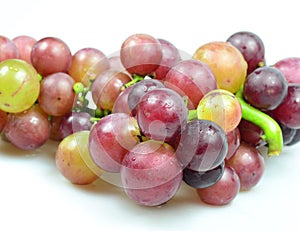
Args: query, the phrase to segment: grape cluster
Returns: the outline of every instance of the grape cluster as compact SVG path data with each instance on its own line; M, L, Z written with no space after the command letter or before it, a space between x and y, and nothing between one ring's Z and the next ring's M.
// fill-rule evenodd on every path
M58 142L55 161L58 170L66 179L74 184L89 184L100 178L105 173L119 174L121 180L120 184L127 196L138 204L146 206L155 206L164 204L173 198L183 183L195 189L201 200L206 203L214 205L224 205L230 203L240 191L248 190L257 185L264 173L264 155L260 147L267 147L267 156L273 156L281 153L284 145L295 145L300 139L300 58L285 58L272 65L266 65L264 45L261 39L253 32L241 31L232 35L225 41L214 41L198 47L192 57L184 59L176 46L164 39L159 39L147 34L134 34L125 39L121 45L119 54L109 57L96 48L82 48L73 54L65 42L55 37L47 37L37 40L28 36L19 36L13 39L0 35L0 131L4 140L23 150L37 149L51 139Z

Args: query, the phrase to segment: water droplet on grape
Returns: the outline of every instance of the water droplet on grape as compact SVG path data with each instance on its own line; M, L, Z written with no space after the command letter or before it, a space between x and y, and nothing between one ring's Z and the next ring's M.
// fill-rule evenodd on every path
M137 160L136 159L136 157L134 156L130 159L133 161Z

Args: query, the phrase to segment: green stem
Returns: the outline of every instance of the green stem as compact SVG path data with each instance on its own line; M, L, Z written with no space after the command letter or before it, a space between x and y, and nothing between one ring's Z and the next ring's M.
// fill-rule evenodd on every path
M133 79L125 84L123 86L121 90L125 90L124 89L129 87L140 81L144 79L144 76L140 76L136 74L134 74L133 77Z
M194 110L189 110L188 113L188 121L195 120L193 119L198 119L197 113L197 109L192 109Z
M268 156L274 156L279 155L282 150L283 146L283 138L281 129L277 122L272 118L258 109L252 106L245 101L243 97L243 88L241 88L236 94L237 97L241 105L242 109L242 118L255 124L260 127L263 131L265 140L268 144Z

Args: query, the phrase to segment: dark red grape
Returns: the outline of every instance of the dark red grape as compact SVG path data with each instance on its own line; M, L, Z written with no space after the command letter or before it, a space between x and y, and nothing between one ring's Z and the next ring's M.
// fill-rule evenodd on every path
M175 155L173 147L165 143L152 140L146 141L138 144L124 157L120 171L122 183L125 191L129 198L130 198L140 205L151 206L156 206L167 202L177 193L182 181L182 169Z
M220 165L212 169L205 171L195 171L191 169L187 168L183 168L183 181L190 186L194 188L205 188L211 186L221 179L225 169L225 162L223 161Z
M264 171L264 159L257 148L245 143L241 143L237 151L226 163L226 165L232 167L236 172L239 177L240 181L240 189L243 190L248 190L254 187L261 179L263 175Z
M266 143L262 138L264 134L263 130L258 126L246 120L242 119L238 127L240 132L241 138L242 141L247 143L255 147L259 147L265 145Z
M121 61L123 65L129 73L143 76L151 74L160 64L162 59L162 51L160 42L155 38L150 35L144 34L135 34L128 37L122 44L120 54Z
M14 38L13 41L15 44L18 50L19 55L18 58L23 60L29 63L31 63L31 53L33 45L37 42L36 39L33 38L29 36L23 35L22 35Z
M181 131L181 135L179 143L176 150L176 156L183 166L196 171L206 171L215 168L223 162L228 151L228 144L226 134L217 124L211 121L205 120L193 120L188 122L184 129Z
M165 81L164 84L169 88L173 89L182 96L188 97L188 109L194 109L198 107L199 102L205 94L217 88L216 80L214 75L211 69L204 63L197 60L190 59L184 60L179 62L172 67L169 71L165 77Z
M153 79L145 79L141 81L140 81L132 86L132 90L130 92L128 96L128 106L133 116L137 115L136 114L136 108L142 96L146 94L148 92L156 88L161 88L165 87L163 83L161 81Z
M234 169L226 166L223 174L220 180L213 185L205 188L201 188L197 189L196 190L201 200L205 203L212 205L219 205L217 206L229 204L238 194L240 190L240 181L238 176Z
M75 97L75 93L73 90L73 86L76 82L67 74L62 72L58 72L50 75L42 80L41 85L40 94L38 100L41 107L47 114L55 116L61 116L71 111L73 106Z
M4 36L0 36L0 62L9 59L18 58L19 55L17 46L15 44L12 40Z
M39 40L33 45L31 53L31 62L38 72L40 74L44 77L51 74L59 72L67 72L71 64L72 60L72 56L71 52L69 48L65 42L58 38L52 37L47 37Z
M292 141L286 144L287 146L291 146L297 144L300 140L300 129L296 129L296 132L292 140L290 140Z
M91 118L90 114L86 112L69 112L63 116L62 121L61 119L59 130L61 138L65 138L67 136L76 132L86 130L90 130L92 125Z
M279 106L285 98L287 94L288 83L282 73L278 69L268 66L258 68L250 74L248 76L244 84L244 90L243 95L247 102L253 106L259 109L264 110L272 110Z
M282 72L289 84L290 83L296 83L300 84L300 58L298 57L290 57L279 60L273 66Z
M284 101L274 110L272 112L272 116L278 121L286 126L290 128L299 129L300 127L300 84L290 84L288 88L288 92L286 97Z
M39 106L35 106L23 112L17 113L10 113L7 118L5 129L5 134L7 138L12 144L21 149L26 150L30 150L35 149L43 145L48 139L50 135L50 123L47 115L43 112Z
M170 89L166 88L156 88L151 91L147 92L140 100L137 107L137 121L142 133L149 138L156 140L162 141L169 142L177 135L180 130L184 128L187 121L188 111L186 106L182 98L174 91Z
M230 36L227 40L227 42L229 42L233 45L241 52L245 59L248 65L248 68L247 73L249 74L257 68L261 66L265 65L265 50L263 42L260 37L252 32L244 31L240 31Z

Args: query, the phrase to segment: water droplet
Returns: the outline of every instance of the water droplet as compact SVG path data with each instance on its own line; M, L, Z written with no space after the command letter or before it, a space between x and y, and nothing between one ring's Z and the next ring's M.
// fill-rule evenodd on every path
M137 160L136 159L136 157L134 156L130 159L133 161Z

